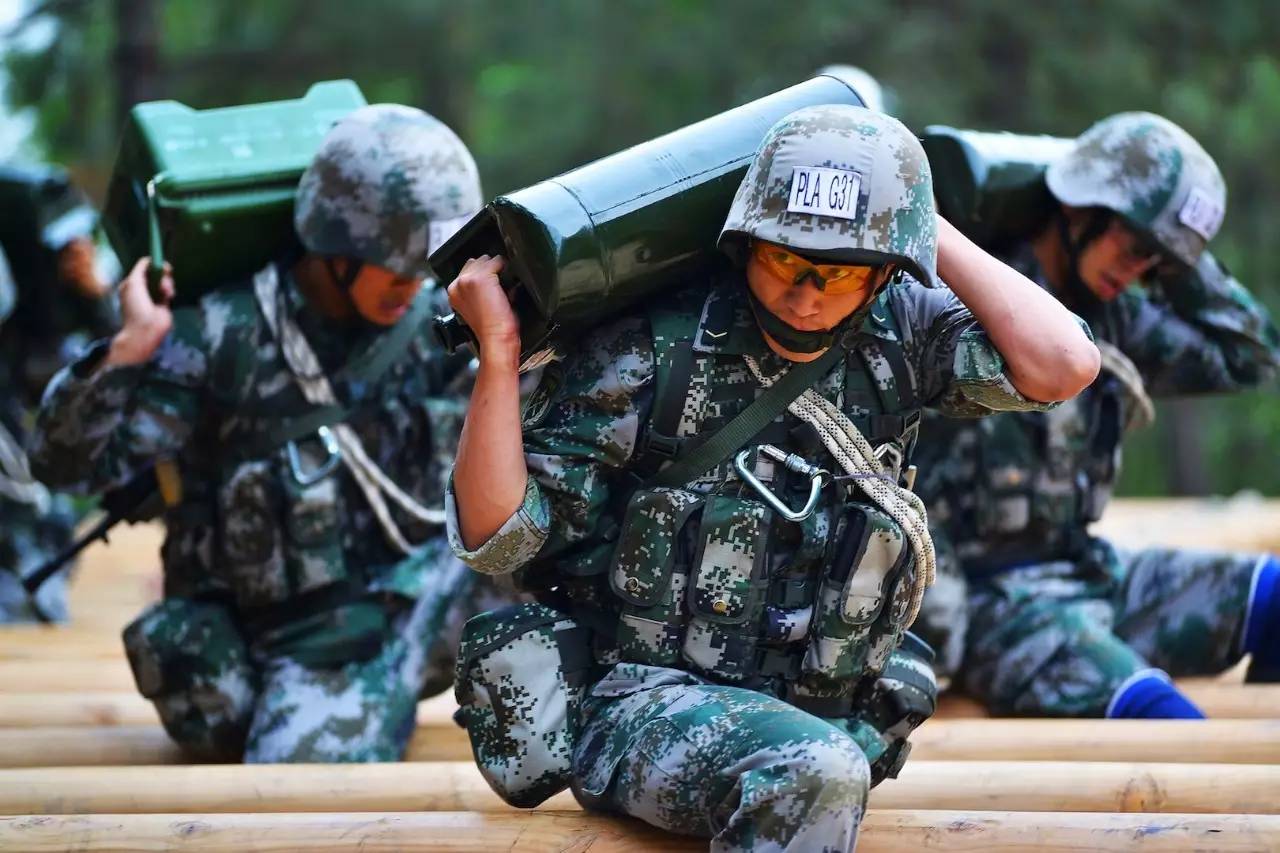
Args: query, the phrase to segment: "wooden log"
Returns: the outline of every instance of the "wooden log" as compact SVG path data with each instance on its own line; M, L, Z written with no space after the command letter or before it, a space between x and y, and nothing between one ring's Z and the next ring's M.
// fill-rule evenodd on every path
M1178 679L1178 687L1212 719L1280 719L1280 685L1264 684L1240 684L1225 682L1218 678ZM967 696L949 693L942 696L935 717L939 719L985 718L990 715L982 704Z
M0 696L0 728L56 726L131 726L159 725L159 719L152 703L135 692L91 692L81 693L53 692L11 694Z
M395 811L505 811L509 809L489 788L471 761L387 764L150 766L142 767L44 767L0 770L0 814L318 812ZM1080 763L1068 762L909 762L898 779L887 781L870 793L872 809L927 809L1167 813L1280 813L1280 767L1261 765ZM542 805L543 810L577 809L571 795L563 792Z
M913 735L913 761L1104 761L1257 764L1280 763L1280 721L1229 720L1183 721L1027 720L942 720L929 722ZM177 763L183 760L158 726L0 728L0 767L25 767L118 764L124 765ZM471 757L465 732L444 719L418 726L405 757L414 761L465 760Z
M105 635L89 639L79 638L58 638L55 632L49 632L50 637L32 633L0 633L0 663L17 660L44 661L51 666L58 662L69 660L124 661L125 655L120 637L116 635Z
M870 805L877 809L936 809L1100 812L1280 814L1280 767L1271 765L1072 762L919 761L911 758L896 779L887 780L871 792Z
M170 764L192 763L193 759L174 745L159 725L97 727L84 726L15 728L0 729L0 767L47 767ZM414 761L467 760L472 757L466 732L450 723L446 726L420 727L415 733L408 750Z
M380 850L413 851L585 851L706 850L706 841L665 833L631 819L551 812L533 814L438 812L430 813L227 814L50 816L38 815L0 818L0 848L33 851L151 851L166 850L209 851ZM923 850L978 851L1140 851L1146 853L1200 849L1229 853L1275 849L1280 843L1280 817L1245 815L1124 815L1065 813L922 811L871 811L864 820L858 840L862 853L905 853Z
M0 728L63 726L142 726L159 723L158 716L152 703L135 692L92 692L78 693L57 691L45 693L16 693L0 697ZM450 691L419 703L418 716L419 725L446 727L452 726L452 716L457 706Z
M102 691L127 692L135 689L135 682L127 661L123 659L116 661L86 660L64 660L53 662L38 660L0 660L0 694L39 692L85 692Z
M1131 548L1154 547L1174 547L1204 550L1263 551L1280 551L1280 500L1240 496L1232 499L1129 499L1112 501L1100 522L1093 525L1091 532Z
M1256 764L1280 762L1280 720L1028 720L1024 719L974 720L930 720L911 736L913 760L1114 761Z

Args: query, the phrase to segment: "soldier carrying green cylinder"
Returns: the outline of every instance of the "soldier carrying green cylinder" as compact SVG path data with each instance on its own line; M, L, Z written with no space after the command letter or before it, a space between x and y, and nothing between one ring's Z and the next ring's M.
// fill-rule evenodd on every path
M939 179L939 197L974 236L1089 322L1103 352L1103 373L1084 393L1052 413L1010 413L967 425L929 417L922 428L920 493L927 501L938 547L941 582L926 602L921 629L940 650L942 672L999 714L1160 718L1203 716L1169 677L1217 673L1251 653L1250 680L1280 679L1280 563L1271 555L1217 553L1158 548L1126 552L1089 533L1087 526L1101 516L1118 476L1124 434L1154 416L1150 397L1247 389L1273 376L1280 361L1280 336L1267 311L1206 249L1226 212L1226 188L1215 162L1191 136L1167 119L1148 113L1123 113L1103 119L1074 141L932 129L924 139Z
M894 119L849 104L799 108L774 124L759 146L731 204L718 210L720 262L672 271L642 310L593 328L548 369L521 414L517 375L523 333L500 280L508 260L486 254L468 260L449 289L451 303L478 341L479 369L446 506L454 551L480 573L513 576L541 602L489 613L470 622L459 655L458 696L480 770L509 802L529 807L567 785L587 808L627 813L673 831L711 837L713 850L852 850L870 784L895 772L907 755L906 735L932 712L935 689L925 646L902 640L932 571L932 548L919 501L903 486L921 404L971 416L1001 409L1050 409L1095 376L1099 357L1081 323L1029 281L977 249L936 215L929 166L916 139ZM931 287L940 275L954 290Z

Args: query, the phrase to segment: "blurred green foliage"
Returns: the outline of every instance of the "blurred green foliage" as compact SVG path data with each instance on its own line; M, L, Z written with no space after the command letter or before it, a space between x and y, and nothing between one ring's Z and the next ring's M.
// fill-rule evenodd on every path
M154 33L140 41L157 59L144 91L203 107L299 96L312 81L338 77L356 78L371 99L417 104L451 124L473 148L490 194L510 190L804 78L828 62L850 62L869 69L895 93L899 116L915 129L931 123L1073 136L1102 115L1134 108L1162 113L1190 130L1222 165L1230 188L1229 214L1214 251L1272 307L1280 309L1280 240L1275 239L1280 198L1280 19L1274 1L1122 0L984 0L863 0L857 3L760 0L549 0L540 3L505 0L275 0L258 3L211 3L204 0L48 0L29 20L55 20L57 36L49 46L7 52L11 104L38 110L37 137L51 159L77 166L92 187L110 167L122 107L117 96L121 75L132 73L117 22L155 16ZM1280 495L1280 402L1274 385L1257 392L1163 409L1158 427L1132 440L1123 485L1126 494L1253 489Z

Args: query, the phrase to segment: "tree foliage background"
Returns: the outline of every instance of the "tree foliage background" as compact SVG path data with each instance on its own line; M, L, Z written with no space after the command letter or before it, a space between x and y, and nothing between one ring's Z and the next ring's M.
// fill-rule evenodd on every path
M932 123L1074 136L1099 117L1130 108L1160 112L1187 128L1222 165L1230 189L1229 212L1214 251L1273 308L1280 309L1280 213L1280 18L1273 1L1102 0L862 0L858 3L760 0L270 0L252 3L197 0L34 0L8 36L9 107L35 110L37 144L49 159L71 165L92 192L102 190L123 114L136 99L174 98L197 108L300 96L314 80L355 78L370 100L416 104L451 124L472 147L490 194L511 190L805 78L825 63L846 62L866 67L894 92L898 116L916 130ZM1246 487L1280 495L1280 400L1275 385L1249 394L1162 403L1158 425L1130 443L1122 490L1129 494L1232 492ZM50 44L21 47L23 31L53 24Z

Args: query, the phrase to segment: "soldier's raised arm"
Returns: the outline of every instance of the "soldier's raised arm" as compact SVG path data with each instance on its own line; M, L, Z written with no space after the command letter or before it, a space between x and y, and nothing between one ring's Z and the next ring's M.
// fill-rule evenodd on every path
M1045 403L1072 398L1092 382L1100 368L1100 354L1082 325L1059 301L1020 273L985 252L939 216L938 274L973 314L1003 357L1007 374L1014 387L1027 398Z
M189 437L206 377L206 353L193 309L187 310L190 322L176 323L168 305L151 301L146 280L147 258L142 258L119 286L123 325L114 337L97 342L80 358L62 370L51 382L39 411L31 441L30 457L33 473L45 483L61 488L92 493L119 484L148 462L180 448ZM173 296L173 282L167 274L160 285L167 300Z
M520 423L519 369L520 345L518 322L497 277L505 262L499 257L484 256L469 260L448 290L451 305L476 336L479 365L468 411L459 442L453 484L460 535L467 549L472 551L490 539L519 508L525 496L527 475Z

